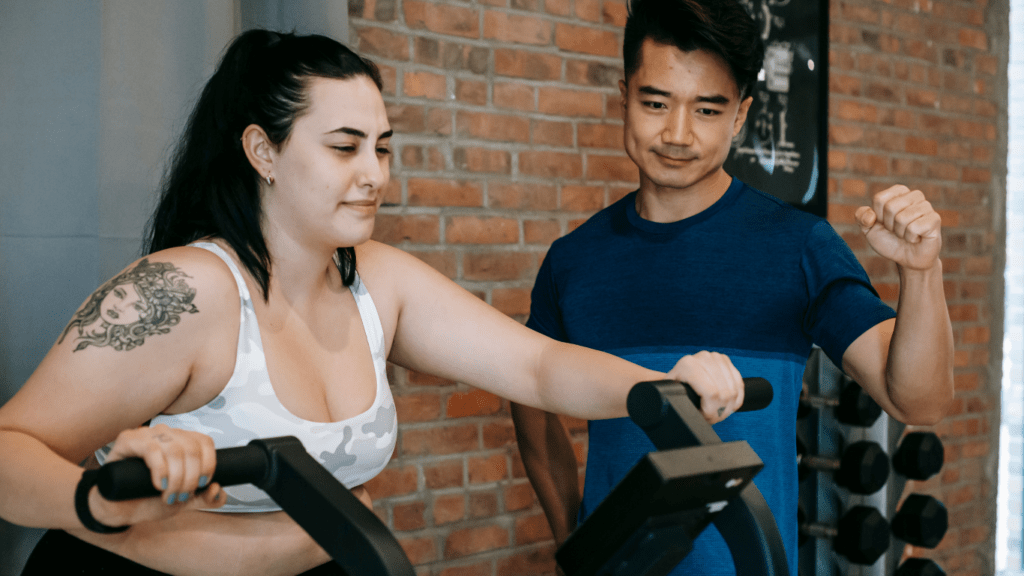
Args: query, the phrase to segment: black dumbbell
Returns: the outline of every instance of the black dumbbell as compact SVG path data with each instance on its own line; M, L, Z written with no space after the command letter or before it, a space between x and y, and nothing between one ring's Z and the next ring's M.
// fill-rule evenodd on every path
M801 443L798 437L798 460L801 477L805 474L804 469L815 469L833 473L837 485L841 486L856 494L872 494L884 486L889 476L890 470L888 456L879 444L869 441L859 441L852 444L844 451L841 459L836 459L810 455L799 456L799 451Z
M857 383L851 380L842 390L837 398L819 396L811 394L801 397L800 402L802 406L798 406L798 414L806 414L809 408L819 408L825 406L834 408L836 419L845 424L863 427L869 427L881 416L882 408Z
M930 496L919 494L910 494L892 519L892 532L896 537L913 545L929 548L934 548L940 543L948 528L948 512L944 505L938 500Z
M807 538L831 538L833 550L855 564L872 565L888 550L890 543L889 525L878 509L865 506L855 506L846 512L835 527L814 523L806 523L803 511L798 508L798 519L801 545L806 542Z
M931 560L919 558L910 558L903 563L896 572L894 576L946 576L946 574L936 563Z
M932 432L913 432L906 435L901 442L893 457L893 468L899 473L911 479L918 480L926 480L939 472L944 462L944 450L941 440Z

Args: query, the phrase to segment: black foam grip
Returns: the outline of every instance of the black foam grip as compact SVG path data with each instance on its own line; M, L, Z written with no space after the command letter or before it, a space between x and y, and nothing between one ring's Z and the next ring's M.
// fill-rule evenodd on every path
M738 408L737 412L756 411L767 407L771 402L773 398L773 388L766 378L756 377L742 378L745 385L744 401L742 405ZM680 383L685 387L687 395L699 410L701 406L701 401L700 397L687 382Z
M128 458L123 460L107 463L98 470L97 486L101 495L108 500L117 501L156 496L162 493L154 487L149 469L141 458ZM264 450L256 445L216 450L217 461L215 472L211 481L226 486L259 482L268 474L269 460Z

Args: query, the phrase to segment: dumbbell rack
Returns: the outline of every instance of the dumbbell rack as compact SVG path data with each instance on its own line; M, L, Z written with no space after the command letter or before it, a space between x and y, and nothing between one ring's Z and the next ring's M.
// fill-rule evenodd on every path
M854 494L837 485L831 474L817 473L801 482L799 500L806 516L805 521L830 526L837 525L843 512L859 505L875 508L891 522L906 485L906 478L893 471L881 490L869 495ZM836 419L834 410L816 409L797 422L797 431L806 444L808 453L827 458L841 458L843 447L858 441L873 441L883 447L890 456L894 454L906 426L884 413L870 427L848 426ZM832 540L823 538L813 538L801 547L798 554L798 573L802 576L894 576L899 568L905 542L893 537L888 551L871 566L854 564L834 551ZM809 359L804 376L804 385L809 394L836 399L849 380L819 348L815 347Z

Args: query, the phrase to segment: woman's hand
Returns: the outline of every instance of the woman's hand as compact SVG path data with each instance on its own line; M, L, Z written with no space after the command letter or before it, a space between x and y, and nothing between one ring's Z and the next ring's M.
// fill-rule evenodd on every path
M100 495L98 489L94 487L89 494L89 508L96 520L108 526L121 526L162 519L187 509L218 508L225 502L220 486L214 483L201 493L194 494L195 490L207 486L214 473L216 460L214 443L210 437L200 433L175 429L160 424L155 426L126 430L118 434L108 458L108 462L134 457L142 458L150 470L153 486L161 491L161 496L127 501L108 501Z
M714 424L723 420L733 413L743 404L745 387L741 375L726 355L708 351L701 352L681 358L672 370L668 372L668 378L688 383L701 398L701 411L708 422Z

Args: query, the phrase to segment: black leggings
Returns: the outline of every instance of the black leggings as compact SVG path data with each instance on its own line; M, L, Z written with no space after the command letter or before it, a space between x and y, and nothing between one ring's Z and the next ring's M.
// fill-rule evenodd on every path
M146 567L113 553L85 542L61 530L49 530L44 535L31 554L21 576L62 576L66 575L85 576L113 576L117 575L136 576L167 576L166 574ZM332 561L305 572L302 576L345 576L344 572Z

